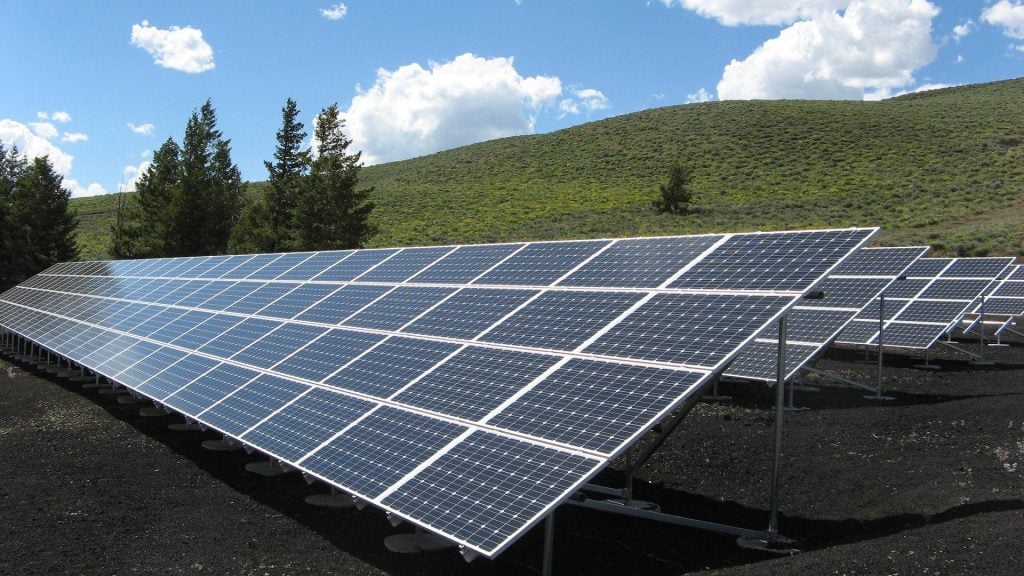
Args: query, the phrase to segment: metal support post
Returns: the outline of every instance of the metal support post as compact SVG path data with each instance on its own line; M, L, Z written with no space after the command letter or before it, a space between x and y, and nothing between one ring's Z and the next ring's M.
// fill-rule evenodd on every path
M548 514L545 520L544 549L543 551L542 572L543 576L552 576L554 536L554 519L555 511L553 508Z
M985 330L985 326L984 322L985 318L985 311L986 299L984 295L981 296L980 311L980 323L981 329L979 332L979 352L976 359L972 360L970 364L977 366L990 366L995 363L987 359L984 356L986 345Z
M892 400L895 398L882 395L884 364L884 339L885 317L885 293L879 295L879 330L877 338L878 344L878 360L877 365L876 388L874 395L865 396L865 398L876 400Z
M787 335L787 316L779 318L778 331L779 335L777 357L776 391L774 458L771 475L770 513L768 531L768 544L773 545L778 541L779 533L778 525L779 505L779 483L781 456L783 445L783 427L785 392L786 341Z

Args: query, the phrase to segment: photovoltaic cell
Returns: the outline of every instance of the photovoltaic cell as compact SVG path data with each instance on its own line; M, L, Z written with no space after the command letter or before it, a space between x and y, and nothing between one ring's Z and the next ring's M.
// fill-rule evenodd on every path
M234 355L230 359L264 369L269 368L295 352L327 331L325 328L298 324L283 324L259 340Z
M502 290L475 288L467 288L458 292L402 330L404 332L445 337L471 339L517 308L539 292L524 290Z
M450 422L386 407L380 407L301 461L304 468L333 482L349 487L351 491L368 498L374 498L464 432L465 428Z
M255 313L259 315L283 319L291 319L304 310L315 304L329 294L338 289L337 285L305 284L298 287L288 293L288 298L283 298L270 304Z
M893 282L893 278L857 277L846 277L838 278L833 276L816 286L815 290L821 290L824 294L824 298L817 300L804 299L800 301L799 306L810 308L819 308L823 307L836 308L846 308L859 310L868 302L876 298L879 293Z
M138 391L158 400L162 400L215 366L220 362L192 354L185 357L156 374L138 387Z
M273 280L310 258L314 254L309 252L302 252L300 253L289 253L283 255L246 276L246 279Z
M199 415L198 419L210 426L228 434L240 435L272 413L308 390L309 386L281 378L268 375L262 375Z
M336 329L330 331L273 367L275 371L317 382L321 381L342 366L384 338L380 335Z
M334 251L317 253L304 260L300 263L277 277L280 280L287 280L304 281L309 280L334 265L345 259L355 253L355 251L345 251L333 252Z
M529 525L536 521L549 503L600 467L600 461L571 453L484 432L475 432L386 497L382 503L403 515L415 518L429 527L482 549L497 549L506 544L517 532L520 526ZM459 510L459 514L450 514L448 510Z
M461 246L454 251L448 254L431 266L411 278L409 282L423 283L466 284L523 246L522 244L497 244L493 245Z
M459 348L458 344L420 339L400 337L392 337L350 364L343 370L328 378L325 383L359 393L386 399Z
M941 278L934 281L922 292L916 297L927 299L972 300L980 295L989 284L991 280L966 280L944 279Z
M363 274L397 252L395 249L376 249L374 250L362 250L354 252L313 278L317 281L349 281Z
M134 364L115 375L116 379L130 388L137 388L144 382L164 370L173 365L187 355L187 353L171 348L164 347L159 349L151 355Z
M558 361L558 357L525 352L491 349L471 346L448 359L429 374L419 380L394 397L397 402L468 420L479 420Z
M454 288L445 288L398 286L358 313L344 321L343 325L389 330L397 330L429 308L436 304L455 290Z
M728 367L726 373L730 376L734 377L775 382L777 377L778 347L777 341L768 342L759 340L744 347L742 351ZM820 346L794 343L787 341L786 354L785 376L787 380L797 373L807 359L811 358L821 350Z
M189 416L196 416L211 406L258 376L258 372L229 364L222 364L199 377L178 390L164 400L164 403Z
M484 341L532 347L571 351L582 344L603 327L643 298L644 294L619 292L590 292L582 291L562 292L556 291L544 293L479 338Z
M418 273L437 259L452 251L454 247L429 247L427 248L405 248L374 268L359 276L357 280L361 282L402 282Z
M615 357L711 367L721 362L755 331L792 302L790 297L771 296L693 294L659 294L583 350L587 353Z
M623 442L641 431L648 422L672 403L685 391L704 379L702 373L578 359L572 359L488 421L489 425L569 445L579 446L602 453L610 453Z
M669 285L673 288L751 290L806 290L837 262L839 257L848 253L861 243L863 237L851 230L838 230L825 234L802 232L774 235L738 235L728 239L715 251L697 263Z
M269 283L259 288L227 307L225 311L243 314L254 314L258 311L266 307L279 298L297 287L293 284Z
M553 283L601 249L608 245L608 241L593 241L538 243L531 244L520 250L487 273L472 283L476 284L531 286L544 286Z
M656 288L723 237L716 235L702 236L617 240L606 250L558 284L564 286L605 287L637 287Z
M191 350L195 350L240 323L243 319L240 317L221 314L212 316L180 336L171 341L172 344Z
M324 389L315 388L246 432L241 438L273 456L295 463L303 456L322 444L374 407L372 403Z
M364 307L391 290L391 286L369 285L347 285L299 315L296 319L307 321L328 324L338 324Z
M197 349L201 352L225 358L229 358L279 326L278 322L260 319L245 319Z

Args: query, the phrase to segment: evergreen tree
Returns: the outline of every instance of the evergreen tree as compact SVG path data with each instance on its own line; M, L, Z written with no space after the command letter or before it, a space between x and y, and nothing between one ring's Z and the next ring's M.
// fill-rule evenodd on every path
M5 229L8 233L11 281L19 282L59 262L78 259L78 250L75 237L78 220L74 212L69 209L70 192L63 187L63 177L56 173L48 157L36 157L24 167L15 182Z
M277 144L274 156L275 162L264 161L265 166L269 174L269 186L264 207L271 242L260 251L273 252L282 251L294 245L294 213L298 199L302 192L303 180L309 169L310 159L309 151L300 150L307 133L303 131L304 125L297 121L299 113L296 102L289 97L282 111L282 127L276 134Z
M15 283L12 272L13 261L10 249L10 238L14 225L10 218L11 205L16 182L26 167L24 159L19 156L16 145L7 150L0 142L0 291L4 290Z
M676 165L671 169L668 183L659 186L659 198L653 202L655 208L660 212L666 212L683 216L689 212L692 200L692 192L690 188L691 175L689 169L681 165Z
M111 253L114 258L143 258L171 256L170 235L173 218L169 210L180 189L179 182L181 148L172 138L168 138L154 154L153 159L136 184L136 195L119 199L118 214L114 226Z
M279 251L276 237L269 226L270 212L265 194L260 194L260 196L247 203L242 210L238 221L232 230L229 242L229 251L236 254L261 253Z
M348 154L347 149L351 142L343 133L344 122L340 117L340 112L336 104L332 104L318 115L314 132L315 139L318 144L317 154L312 161L309 175L295 213L295 223L301 249L314 250L347 249L362 247L366 241L375 231L368 218L375 205L368 200L372 189L357 190L361 152Z

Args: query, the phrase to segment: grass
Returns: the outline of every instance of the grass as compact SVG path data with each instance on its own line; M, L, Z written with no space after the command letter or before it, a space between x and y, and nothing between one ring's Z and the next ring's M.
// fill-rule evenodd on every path
M828 101L775 101L719 102L660 108L616 117L547 134L500 139L409 160L369 167L362 172L363 183L374 186L375 219L380 229L371 246L413 245L829 227L860 225L882 226L880 245L929 244L937 254L983 255L1024 253L1024 141L1024 79L919 93L880 102ZM103 257L115 204L113 196L74 200L82 221L79 238L84 257ZM695 212L683 217L655 213L650 203L677 161L691 167Z

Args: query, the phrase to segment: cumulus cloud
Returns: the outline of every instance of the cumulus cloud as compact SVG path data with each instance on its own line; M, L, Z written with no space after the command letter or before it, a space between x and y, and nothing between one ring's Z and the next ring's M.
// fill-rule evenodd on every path
M530 133L534 130L536 112L542 108L553 105L563 91L558 77L538 76L524 77L515 69L513 58L485 58L466 53L447 63L431 62L426 69L416 63L405 65L393 71L379 69L373 86L358 93L343 116L355 150L362 150L364 162L371 164L408 158L494 138Z
M154 132L155 128L154 124L148 123L144 123L140 125L136 125L128 121L127 125L133 132L144 135L150 135Z
M83 187L74 179L65 178L62 185L69 191L72 197L81 197L101 195L107 193L107 191L103 186L98 183L92 183L85 187Z
M30 126L11 119L0 119L0 140L7 149L16 146L20 154L30 158L48 156L55 170L61 174L66 175L71 171L73 156L62 151L45 137L41 136Z
M331 20L340 20L346 16L348 9L346 5L342 3L337 4L337 5L321 9L320 14L325 18Z
M707 102L714 100L714 95L702 87L695 93L687 95L686 104L698 103L702 103Z
M61 139L63 142L74 143L84 141L88 141L89 137L85 134L80 132L64 132L64 133Z
M152 26L144 19L141 24L132 25L131 40L132 45L142 48L152 55L155 63L163 67L189 73L201 73L214 68L213 49L203 38L202 31L191 27L180 28L174 25L165 30Z
M954 26L953 31L953 37L958 43L963 38L970 34L974 29L976 25L974 21L969 18L967 21L961 24Z
M47 122L38 122L26 124L10 119L0 119L0 142L8 149L16 147L20 155L30 158L46 156L57 173L64 177L63 185L70 191L73 197L96 195L107 192L99 183L92 183L83 187L75 180L68 177L71 171L74 157L62 150L50 141L58 136L55 126ZM67 142L76 142L87 138L86 134L65 132L63 140ZM47 119L62 121L51 114Z
M1024 2L1017 0L1002 0L988 7L982 12L981 20L990 25L1001 27L1004 35L1017 40L1024 40ZM1017 50L1024 51L1024 45L1016 45Z
M583 112L590 113L599 110L610 108L610 103L608 99L601 91L590 88L585 89L571 89L572 97L561 100L558 105L559 109L562 113L559 117L563 117L570 114L577 115Z
M939 9L926 0L854 0L849 2L844 11L819 14L812 19L799 21L782 30L778 36L767 41L744 60L734 60L726 66L717 88L719 99L767 99L790 98L823 99L860 99L875 92L886 93L914 84L913 71L931 62L938 53L931 36L931 22L939 13Z
M123 167L122 172L122 185L125 191L135 191L137 183L142 174L146 172L151 164L151 160L147 159L136 165L128 165Z
M661 0L664 5L670 7L676 5L695 12L707 18L712 18L727 26L748 25L766 25L788 24L799 20L810 19L839 10L849 4L849 0L760 0L753 2L746 0Z
M59 123L66 123L70 122L72 118L70 114L65 111L57 111L52 113L52 114L40 111L36 115L38 119L46 121L51 121Z

